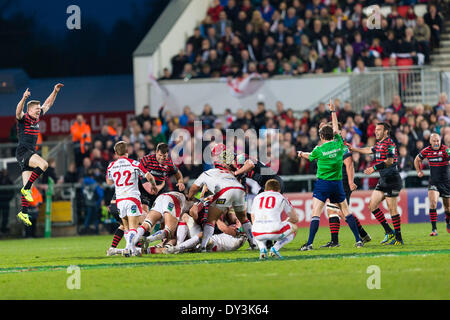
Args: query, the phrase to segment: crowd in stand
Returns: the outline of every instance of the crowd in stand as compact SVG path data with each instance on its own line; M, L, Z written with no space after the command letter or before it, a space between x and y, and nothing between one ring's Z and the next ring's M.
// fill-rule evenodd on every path
M160 79L182 79L237 76L259 72L265 78L277 75L298 75L308 73L329 73L366 72L368 67L395 66L405 59L414 64L423 64L429 62L431 50L439 46L440 33L443 27L443 18L440 12L440 1L415 0L391 1L369 0L365 1L351 0L214 0L205 18L188 39L185 46L171 61L171 71L164 69L164 74ZM363 8L374 4L391 6L391 12L385 17L381 15L380 28L369 28ZM413 6L419 2L428 4L427 12L422 16L416 16ZM409 9L401 15L397 9L397 4L409 5Z

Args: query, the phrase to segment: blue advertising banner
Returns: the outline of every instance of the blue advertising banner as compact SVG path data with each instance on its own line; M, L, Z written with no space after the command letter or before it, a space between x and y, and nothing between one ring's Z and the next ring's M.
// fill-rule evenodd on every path
M428 190L422 188L420 189L407 189L408 207L408 222L411 223L430 222L429 213L429 207ZM437 221L441 222L445 221L445 214L444 209L441 198L439 198L437 206Z

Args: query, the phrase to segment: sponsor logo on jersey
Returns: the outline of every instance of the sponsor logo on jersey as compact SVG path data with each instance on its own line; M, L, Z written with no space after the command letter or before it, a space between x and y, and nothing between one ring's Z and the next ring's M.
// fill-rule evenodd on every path
M216 200L216 204L223 205L221 204L225 204L226 200L227 199L225 199L221 198L223 199L218 199Z
M131 208L131 213L133 213L133 214L137 213L137 206L135 205L134 204Z
M168 206L168 210L171 211L173 210L174 206L174 204L173 203L169 203Z

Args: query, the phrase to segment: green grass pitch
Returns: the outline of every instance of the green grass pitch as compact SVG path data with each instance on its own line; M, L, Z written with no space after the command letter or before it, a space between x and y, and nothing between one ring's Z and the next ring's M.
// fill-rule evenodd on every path
M235 252L197 254L157 255L125 258L117 256L107 257L105 253L111 242L112 236L91 236L64 238L9 240L0 241L0 299L185 299L192 300L215 299L221 300L236 299L242 300L251 299L287 300L312 299L450 299L448 276L450 261L450 235L445 229L445 223L438 223L439 237L429 237L430 223L402 225L402 233L406 244L402 247L384 246L378 245L384 235L380 225L365 226L373 240L361 249L355 248L352 233L346 225L341 226L340 237L341 247L329 249L318 248L330 239L328 227L321 227L317 234L313 251L301 252L296 250L306 241L309 229L299 229L296 239L281 251L284 260L270 259L266 261L258 261L259 251L247 251L248 244ZM71 275L66 271L69 265L80 266L80 289L68 289L67 282ZM378 266L380 271L380 289L368 289L367 282L372 273L368 273L368 266ZM123 239L119 246L124 247Z

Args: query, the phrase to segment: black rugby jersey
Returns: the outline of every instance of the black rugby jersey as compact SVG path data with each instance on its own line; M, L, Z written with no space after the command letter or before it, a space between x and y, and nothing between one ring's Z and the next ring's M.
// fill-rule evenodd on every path
M395 143L389 137L381 141L378 141L372 148L372 152L374 155L374 161L375 161L374 165L376 165L383 162L389 158L393 158L394 160L393 164L389 167L378 171L381 178L390 177L400 174L399 173L397 164L398 160L397 153L397 149Z
M177 167L174 164L171 159L166 160L163 164L159 163L156 158L156 154L152 154L144 157L139 161L145 168L149 172L154 176L157 185L161 184L165 181L172 175L177 173L178 171Z
M419 158L423 160L427 158L429 163L430 169L430 183L440 183L449 181L449 163L450 155L449 157L450 150L447 146L441 145L439 149L435 150L430 146L423 149L419 154Z
M39 124L40 119L43 115L43 111L42 109L38 119L34 119L27 113L25 113L21 120L17 120L18 122L17 128L18 138L18 149L23 148L34 150L36 149L36 145L39 133L40 133Z
M245 159L244 163L238 163L237 166L238 170L244 166L245 161L250 160L254 164L254 168L248 172L246 173L246 177L250 178L256 181L260 186L264 187L265 182L275 176L276 176L276 173L268 166L264 164L260 161L259 160L251 159L248 154L244 154Z

